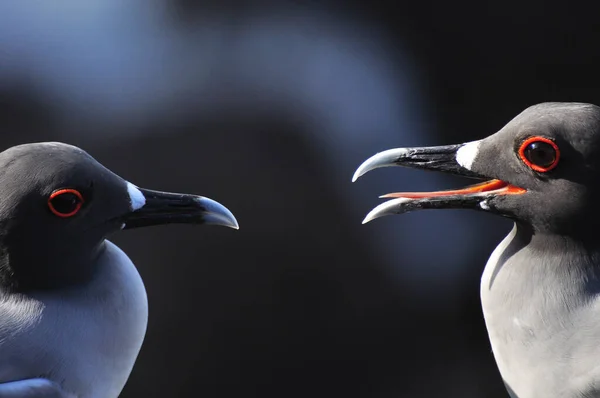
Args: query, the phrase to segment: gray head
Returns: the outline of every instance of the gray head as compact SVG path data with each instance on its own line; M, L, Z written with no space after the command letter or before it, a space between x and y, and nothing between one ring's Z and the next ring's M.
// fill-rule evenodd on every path
M238 228L237 222L231 212L218 203L207 198L193 195L168 193L139 188L121 178L103 166L82 150L73 146L60 143L35 143L17 146L0 153L0 285L3 290L10 289L20 291L32 289L49 289L83 282L94 274L94 260L103 250L104 239L110 234L122 229L169 223L182 223L215 224Z
M484 139L464 144L435 147L411 148L397 148L377 154L363 163L355 173L354 180L370 170L387 166L404 166L443 171L489 181L459 190L423 193L396 193L383 196L392 199L375 208L366 218L365 222L388 214L399 214L418 209L439 208L467 208L486 211L509 217L528 225L536 232L572 235L577 235L586 230L584 224L596 225L600 219L599 207L600 193L597 182L600 176L600 107L591 104L573 103L543 103L528 108L512 120L498 132Z

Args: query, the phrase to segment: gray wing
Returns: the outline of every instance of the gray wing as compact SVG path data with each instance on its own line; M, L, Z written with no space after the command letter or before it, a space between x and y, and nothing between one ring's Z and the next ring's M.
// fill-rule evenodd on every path
M39 378L35 378L33 379L29 379L5 383L0 383L0 398L76 398L75 394L67 393L56 383L47 379Z

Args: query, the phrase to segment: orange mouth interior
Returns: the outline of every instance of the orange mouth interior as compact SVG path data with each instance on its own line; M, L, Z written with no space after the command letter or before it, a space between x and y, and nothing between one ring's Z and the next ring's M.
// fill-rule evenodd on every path
M457 190L449 190L429 192L407 192L391 193L381 196L381 198L408 198L415 199L437 197L444 196L467 195L482 193L492 193L500 195L513 194L522 194L526 192L526 190L515 186L503 181L495 179L470 186Z

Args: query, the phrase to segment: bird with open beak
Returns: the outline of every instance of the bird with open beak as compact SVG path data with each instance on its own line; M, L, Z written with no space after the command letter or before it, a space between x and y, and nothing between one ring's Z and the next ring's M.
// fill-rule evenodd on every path
M504 216L514 220L514 228L493 252L483 272L480 292L484 316L494 356L510 395L514 398L600 398L600 240L595 233L600 218L600 106L579 103L543 103L528 108L512 120L498 132L486 138L464 144L431 147L391 149L380 153L365 161L355 173L353 180L376 168L391 166L400 166L447 172L484 181L461 189L432 192L403 192L384 195L389 200L376 207L365 218L364 223L383 216L423 209L474 209Z

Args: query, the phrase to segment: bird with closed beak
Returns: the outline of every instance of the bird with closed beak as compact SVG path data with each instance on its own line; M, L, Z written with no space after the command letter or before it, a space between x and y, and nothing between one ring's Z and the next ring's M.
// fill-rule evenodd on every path
M108 170L80 148L57 142L17 145L0 153L0 398L117 398L127 381L145 336L148 313L146 292L138 271L125 253L105 238L110 234L125 229L172 223L214 224L239 229L233 213L217 202L202 196L155 191L139 188Z
M483 182L461 189L425 193L403 192L384 195L389 200L376 207L365 218L364 223L383 216L423 209L472 209L508 217L514 221L514 228L492 253L482 274L480 292L485 321L496 362L511 398L600 398L600 238L595 232L600 221L600 107L582 103L542 103L526 109L495 134L466 144L392 149L377 154L363 163L355 173L354 180L372 169L389 166L401 166L446 172L482 180Z

